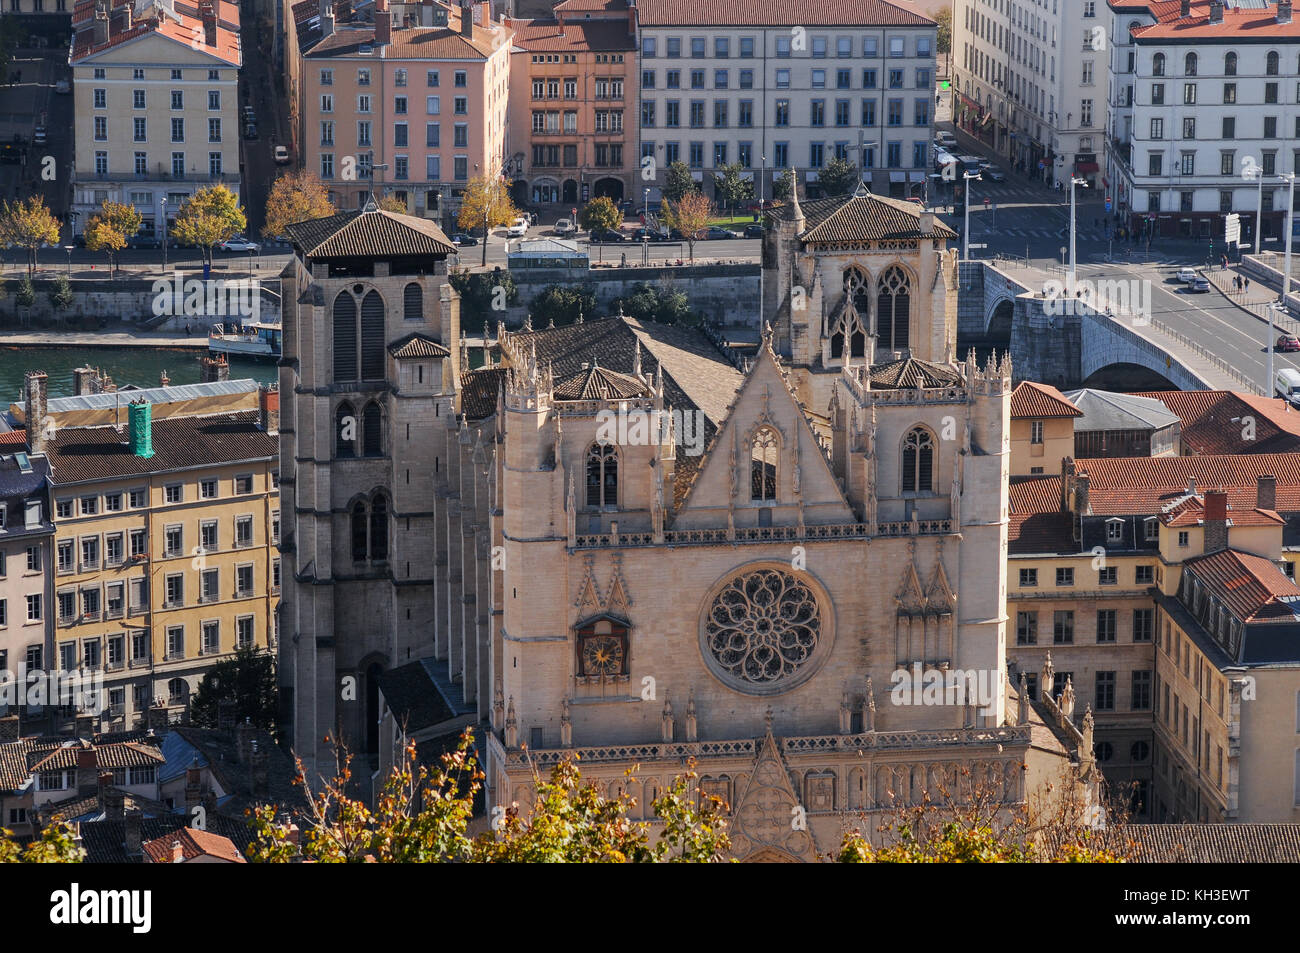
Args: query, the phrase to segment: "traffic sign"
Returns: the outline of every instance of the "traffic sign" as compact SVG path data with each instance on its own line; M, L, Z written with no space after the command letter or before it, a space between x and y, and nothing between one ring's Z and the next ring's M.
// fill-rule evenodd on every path
M986 208L990 208L991 200L989 197L985 197L983 201Z
M985 243L972 243L968 245L968 249L974 250L985 249L989 246Z
M1105 212L1110 213L1112 209L1112 202L1110 196L1107 196L1105 200Z
M1225 219L1225 243L1229 244L1240 241L1241 233L1240 215L1236 213L1229 213Z

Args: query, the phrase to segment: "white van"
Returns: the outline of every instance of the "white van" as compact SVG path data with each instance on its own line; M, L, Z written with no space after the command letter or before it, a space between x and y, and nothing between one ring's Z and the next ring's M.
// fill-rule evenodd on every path
M1300 405L1300 372L1290 368L1284 368L1277 371L1275 379L1275 389L1276 393L1294 405Z

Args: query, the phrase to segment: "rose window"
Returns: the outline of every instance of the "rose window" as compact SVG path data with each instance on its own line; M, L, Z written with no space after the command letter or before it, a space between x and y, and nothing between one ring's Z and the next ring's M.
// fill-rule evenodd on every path
M822 638L822 620L819 599L810 585L793 573L778 569L759 569L734 578L717 591L707 609L700 636L707 658L716 672L735 687L748 692L781 691L791 686L791 680L801 680L812 672L811 662Z

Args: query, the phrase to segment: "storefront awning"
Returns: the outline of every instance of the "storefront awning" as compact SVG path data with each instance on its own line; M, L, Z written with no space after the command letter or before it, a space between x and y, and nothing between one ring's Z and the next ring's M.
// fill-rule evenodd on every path
M922 171L913 171L908 173L908 181L915 183L926 181L926 173Z
M906 173L902 172L890 172L889 175L891 183L902 183L906 181Z

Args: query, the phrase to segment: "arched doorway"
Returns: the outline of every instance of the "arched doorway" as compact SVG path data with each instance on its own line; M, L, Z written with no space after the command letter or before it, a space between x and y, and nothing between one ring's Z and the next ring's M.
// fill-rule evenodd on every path
M526 181L522 179L517 179L512 182L511 189L511 197L514 204L519 205L525 204L528 200L528 186Z
M560 189L555 180L542 178L534 181L531 188L531 196L533 204L549 204L558 203L560 199Z
M622 200L624 196L624 184L622 180L611 177L597 179L593 187L593 197L607 196L616 203Z
M562 201L567 204L577 203L578 187L576 180L569 179L564 181L563 186L563 197Z

